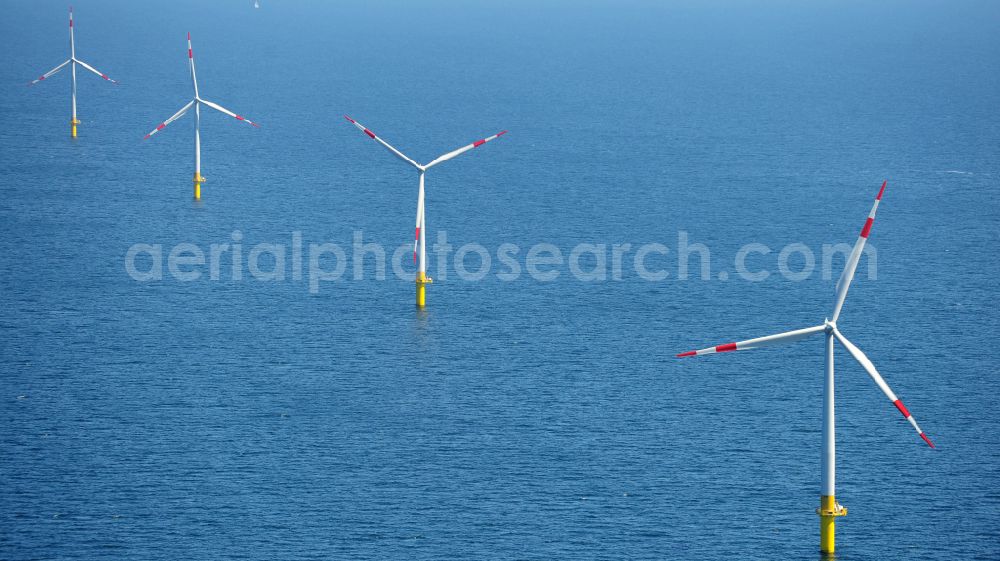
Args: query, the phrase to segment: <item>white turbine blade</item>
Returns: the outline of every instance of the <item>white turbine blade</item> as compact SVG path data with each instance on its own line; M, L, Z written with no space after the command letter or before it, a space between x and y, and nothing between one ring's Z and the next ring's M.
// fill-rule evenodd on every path
M200 101L209 107L221 112L234 118L240 121L243 121L255 127L260 127L260 125L247 119L246 118L231 111L219 105L212 102L201 99Z
M30 82L27 86L31 86L35 84L48 78L58 72L68 64L72 61L71 60L67 60L46 73L42 75L38 78Z
M923 440L933 449L934 445L917 424L913 417L907 409L894 393L878 372L869 358L857 347L847 339L835 328L833 332L836 338L840 341L853 357L865 370L883 392L912 426Z
M193 57L193 51L190 32L188 32L187 35L189 62L190 69L193 87L195 93L195 97L198 98L198 90L196 76L195 65Z
M144 140L149 138L158 132L162 130L168 125L182 116L195 104L195 100L192 100L171 117L160 124L151 132L144 137Z
M817 326L738 342L724 344L708 348L681 353L675 356L682 357L695 356L741 350L747 350L782 344L795 342L806 338L812 335L825 331L826 325Z
M470 150L478 147L507 133L506 129L492 136L478 140L470 144L441 156L426 165L425 168L429 168L442 162L449 160Z
M109 81L115 84L119 84L116 80L110 79L107 75L100 72L86 63L77 59L76 62L88 70L99 76L105 80Z
M350 117L345 114L345 118L356 127L374 140L378 142L399 158L413 166L419 170L424 169L414 161L403 154L378 136L370 130Z
M831 322L836 322L839 316L864 248L872 227L876 212L888 181L884 181L874 203L866 222L861 231L854 247L848 258L841 276L836 286L836 299L834 309L831 318Z

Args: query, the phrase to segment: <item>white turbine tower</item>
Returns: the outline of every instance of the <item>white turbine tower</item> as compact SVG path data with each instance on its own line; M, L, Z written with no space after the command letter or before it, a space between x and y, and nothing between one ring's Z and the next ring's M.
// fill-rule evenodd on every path
M104 79L117 85L118 82L109 78L107 75L100 72L86 63L76 58L75 51L73 9L71 5L69 12L70 59L69 59L31 82L27 85L32 86L46 79L55 74L68 65L70 65L71 71L71 97L72 101L71 134L72 139L77 137L77 128L81 123L77 118L77 97L76 66L79 65Z
M215 103L202 99L199 95L190 32L187 35L190 70L195 97L172 116L160 124L152 131L144 137L144 141L163 129L172 122L180 118L193 107L195 112L194 125L194 146L195 150L194 163L195 168L193 180L194 184L194 198L197 200L201 198L201 183L205 182L205 178L201 174L200 135L200 106L204 105L230 116L238 120L243 121L255 127L259 127L259 125Z
M867 356L841 333L836 323L841 311L867 239L870 234L876 212L886 186L884 181L867 220L851 253L836 287L836 296L831 318L825 320L823 324L793 331L681 353L678 357L696 356L733 351L746 350L799 341L819 333L825 334L825 374L823 415L821 468L822 472L820 508L816 510L820 517L820 545L822 553L833 554L835 547L835 517L846 515L848 511L835 500L835 426L834 403L834 340L839 341L865 370L876 384L929 446L934 449L933 443L920 428L908 410L889 387Z
M381 144L397 157L415 168L419 174L419 182L416 217L415 241L414 246L414 261L417 262L419 254L419 264L416 279L416 306L422 308L426 305L425 290L425 285L431 283L432 279L426 276L425 232L426 232L424 207L424 177L426 170L440 163L444 162L506 134L506 130L501 131L495 135L479 140L443 155L424 165L419 164L390 145L370 130L350 117L344 117L371 138Z

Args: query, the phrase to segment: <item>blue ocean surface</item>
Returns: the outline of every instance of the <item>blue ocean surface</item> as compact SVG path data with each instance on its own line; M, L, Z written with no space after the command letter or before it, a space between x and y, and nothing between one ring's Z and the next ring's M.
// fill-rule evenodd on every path
M837 499L850 510L838 523L838 558L850 561L1000 559L1000 491L998 251L1000 234L1000 6L989 1L791 2L344 1L260 0L145 2L82 0L75 4L77 56L122 84L78 71L80 137L71 139L68 70L28 89L24 84L68 58L67 15L63 1L0 1L0 559L817 559L823 339L741 353L677 360L678 352L820 324L830 313L844 255L833 258L832 275L820 274L823 244L853 244L883 180L889 181L869 242L877 251L877 276L864 259L838 324L843 333L865 351L938 447L930 450L842 346L837 348ZM308 252L299 279L287 253L283 280L259 280L249 271L249 251L259 244L335 244L350 253L355 238L401 253L409 276L418 175L343 119L347 113L420 163L506 128L508 134L427 172L428 251L443 231L454 248L479 243L492 258L485 278L474 280L429 254L428 307L415 310L413 279L391 273L379 281L375 255L311 291ZM201 96L262 124L258 130L211 110L202 113L202 201L192 201L192 114L143 142L142 137L192 98L185 33L192 33ZM581 243L610 246L632 244L620 277L582 281L565 259ZM231 244L215 280L205 264L194 281L179 281L168 269L168 253L183 242L209 253L211 244ZM125 268L134 243L162 247L161 279L138 281ZM779 252L796 243L816 254L815 272L799 281L779 272ZM549 282L526 274L526 252L544 242L565 258ZM711 251L710 274L702 279L699 253L691 254L688 278L680 278L680 235ZM631 266L638 247L656 242L668 249L645 262L670 276L650 281ZM747 258L750 269L772 273L756 283L736 274L735 255L750 242L773 249ZM501 244L515 244L521 275L506 281L496 253ZM234 239L241 243L238 279L231 272ZM474 251L461 263L474 272L484 264ZM135 261L144 272L157 264L148 252ZM809 261L798 251L788 266L804 271ZM581 260L586 271L602 265L593 253Z

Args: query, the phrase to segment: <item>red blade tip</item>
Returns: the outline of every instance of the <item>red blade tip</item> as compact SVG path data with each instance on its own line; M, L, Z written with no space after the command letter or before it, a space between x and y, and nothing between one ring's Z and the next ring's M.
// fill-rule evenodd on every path
M677 358L692 356L694 356L697 354L696 351L687 351L689 352L684 352L676 355Z
M924 433L920 433L920 437L933 449L936 449L935 445L932 442Z
M356 121L349 117L350 116L344 115L345 119L352 123L355 123Z
M882 197L887 184L887 180L884 180L884 181L876 198L876 200L881 200Z

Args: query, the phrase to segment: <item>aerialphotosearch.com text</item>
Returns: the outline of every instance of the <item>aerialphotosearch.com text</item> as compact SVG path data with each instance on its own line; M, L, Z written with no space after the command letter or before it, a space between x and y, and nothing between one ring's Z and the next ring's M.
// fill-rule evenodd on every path
M848 244L823 244L818 252L803 243L791 243L777 249L757 242L742 245L732 258L732 269L713 272L713 253L706 244L691 241L688 232L678 230L675 243L580 243L570 248L542 242L526 247L504 242L492 249L477 243L465 243L457 247L448 242L447 232L441 229L434 244L428 244L427 270L437 281L447 280L452 273L460 280L470 282L481 281L491 275L502 281L512 282L526 276L541 283L568 277L580 282L620 281L631 277L655 283L671 279L728 280L735 278L750 282L761 282L775 274L792 281L802 281L818 273L825 280L832 278L835 258L842 263L853 247ZM364 238L362 231L355 231L349 244L307 242L298 230L281 243L245 244L242 232L236 229L226 241L205 246L186 242L167 247L163 244L135 243L124 254L124 269L137 282L173 280L181 282L210 281L305 282L310 293L319 293L324 283L386 279L389 270L396 279L414 281L413 243L389 248ZM877 279L877 249L870 243L863 249L869 279Z

